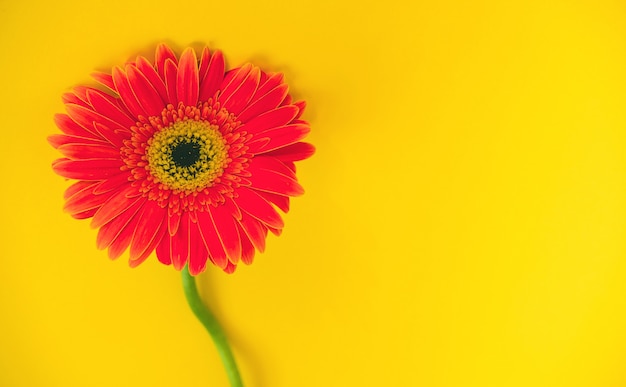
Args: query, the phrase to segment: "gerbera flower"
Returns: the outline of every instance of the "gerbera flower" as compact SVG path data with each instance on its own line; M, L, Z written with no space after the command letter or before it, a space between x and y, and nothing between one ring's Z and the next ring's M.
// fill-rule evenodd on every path
M186 48L179 59L167 45L159 45L156 50L154 64L142 56L122 68L115 67L111 74L97 73L93 77L106 88L78 87L62 97L68 113L55 116L55 122L64 134L52 135L48 141L65 156L52 163L54 171L65 178L78 180L65 191L65 210L77 219L92 218L91 225L98 229L97 246L101 249L108 248L108 254L113 260L130 249L130 266L136 267L154 251L161 262L180 270L188 263L191 275L203 272L207 260L231 274L239 262L251 264L256 250L263 252L268 231L280 235L284 223L277 209L288 212L290 198L304 192L296 179L294 162L311 157L314 147L301 141L310 131L309 123L299 119L305 107L305 102L293 102L282 74L267 73L250 63L226 72L222 53L204 48L199 61L193 48Z

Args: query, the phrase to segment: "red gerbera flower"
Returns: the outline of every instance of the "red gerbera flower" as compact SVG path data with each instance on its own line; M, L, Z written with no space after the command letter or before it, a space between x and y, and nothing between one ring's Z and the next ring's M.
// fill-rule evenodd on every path
M113 260L130 248L130 266L135 267L155 251L159 260L180 270L188 263L191 275L204 271L207 259L230 274L239 262L251 264L256 250L263 251L268 230L279 236L284 222L275 207L286 213L289 209L289 197L302 194L303 190L296 179L294 162L310 157L315 150L311 144L300 142L310 131L309 124L300 119L305 102L293 102L282 74L267 73L250 64L225 72L223 53L204 48L199 61L194 50L188 47L179 58L164 44L157 47L154 65L142 56L123 68L115 67L111 74L97 73L93 77L110 91L80 86L62 97L68 113L55 116L55 122L63 133L49 137L49 142L65 156L53 163L54 171L65 178L79 180L67 189L65 209L75 218L92 218L92 226L98 229L97 248L106 249Z

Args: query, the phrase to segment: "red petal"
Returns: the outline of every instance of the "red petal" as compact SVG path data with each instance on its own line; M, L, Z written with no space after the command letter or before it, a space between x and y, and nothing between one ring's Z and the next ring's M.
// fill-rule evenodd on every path
M191 251L189 255L189 271L191 275L196 275L200 273L205 269L208 256L208 252L206 247L203 242L201 234L199 229L199 225L195 223L190 223L190 233Z
M70 117L65 114L55 114L54 119L55 123L60 130L67 135L85 138L101 140L100 136L92 132L93 129L91 125L90 125L88 130L81 126Z
M306 137L310 131L310 128L308 124L292 124L274 128L273 128L257 134L246 145L249 147L248 152L254 154L258 154L272 151L295 143ZM264 139L270 139L268 141Z
M178 102L177 95L177 69L176 65L173 61L168 59L165 63L164 78L168 95L169 104L170 103L176 106Z
M183 213L181 220L181 223L177 232L171 239L171 260L173 265L176 270L181 270L187 262L189 257L190 248L189 231L191 222L187 213Z
M109 247L108 254L111 259L115 259L119 257L128 247L132 239L133 233L139 220L139 215L138 217L136 213L129 221L120 231L116 236L112 242Z
M105 224L99 229L97 237L97 245L98 249L104 249L110 246L113 242L128 225L142 207L147 200L139 198L129 206L119 210L116 214L115 218ZM132 235L134 228L132 228L128 233Z
M285 98L281 103L281 106L289 105L293 105L292 100L293 102L292 96L288 94Z
M206 101L210 98L212 98L219 88L223 81L225 65L223 54L218 50L213 53L205 75L200 74L200 88L199 101Z
M157 71L163 80L165 81L165 64L167 60L171 60L174 64L178 64L176 56L172 50L168 46L164 44L159 44L161 45L157 46L155 57L155 63Z
M98 185L99 184L98 182L82 181L78 181L67 188L64 193L63 198L67 200L68 199L72 196L81 191L88 188L92 189Z
M284 82L284 75L281 73L267 74L262 72L261 83L259 88L252 98L251 102L253 103L259 99L273 89L281 85L287 86ZM283 98L279 103L282 102Z
M130 247L130 257L131 261L136 259L143 255L156 236L162 224L165 220L167 209L161 208L156 201L148 200L144 205L139 215L139 220L134 232Z
M219 100L223 104L232 94L234 92L238 89L246 78L247 78L253 67L252 63L246 63L245 65L239 68L233 69L229 71L221 86L221 92Z
M98 208L109 198L105 195L93 195L93 189L98 183L90 185L75 193L70 197L67 200L64 206L64 210L73 215Z
M161 98L157 90L152 85L150 81L145 77L141 71L134 66L127 65L126 70L130 86L139 103L148 116L154 116L160 114L166 104Z
M140 56L136 60L136 65L138 70L141 71L146 78L158 93L162 100L163 101L168 101L167 91L163 80L156 71L152 64L145 58Z
M286 164L279 160L274 158L263 155L254 158L252 162L254 164L254 168L257 168L274 172L279 173L288 177L295 180L296 176L293 170L289 168Z
M62 96L62 100L64 104L74 104L89 108L90 108L89 104L85 101L80 99L78 96L73 93L64 93Z
M157 245L156 250L157 257L160 262L166 265L171 265L171 253L170 255L171 247L171 237L166 233L165 233L159 244Z
M105 146L98 144L99 145L79 144L64 144L57 148L64 156L73 159L87 159L110 158L120 157L120 153L119 149L114 148L107 144Z
M239 222L246 235L257 250L261 252L265 251L265 244L267 233L267 229L256 219L244 212L242 218Z
M255 166L255 163L251 163L247 170L253 175L247 178L251 183L251 187L257 190L269 192L287 196L299 196L305 192L295 179L274 171L265 170Z
M178 230L180 223L181 217L180 213L176 212L170 212L170 213L167 219L168 223L168 228L169 234L170 236L174 236Z
M116 175L122 172L120 168L122 167L123 163L120 159L103 159L79 160L59 159L53 165L53 170L58 174L69 179L84 180L103 180Z
M219 205L215 207L209 206L210 211L209 211L223 247L230 261L234 263L238 262L241 256L241 243L236 224L232 212L230 212L226 206Z
M198 71L199 75L199 80L200 84L203 81L207 74L211 58L211 54L209 48L205 46L203 49L200 60L199 69Z
M177 79L177 99L187 106L194 106L198 103L199 87L199 78L196 53L192 48L187 48L181 56L178 68Z
M305 100L304 102L302 99L302 101L298 101L293 103L293 105L297 106L299 108L299 112L297 116L296 115L296 119L300 118L303 113L307 105Z
M114 100L104 93L97 91L89 90L87 93L87 97L94 110L101 115L115 122L119 127L129 128L135 124L135 119L131 117L128 113L120 109Z
M116 91L114 83L111 75L106 73L99 72L95 72L90 75L95 79L95 80L105 86L114 91Z
M209 253L209 257L214 264L222 269L226 267L228 261L226 253L219 238L217 230L216 230L209 212L200 212L198 215L198 225L202 238Z
M290 206L290 200L288 196L286 196L260 191L256 191L259 195L269 202L277 206L281 210L285 213L289 212Z
M256 100L251 101L249 105L238 115L238 119L243 123L245 123L251 119L263 113L276 109L284 98L288 91L288 86L285 84L281 84L260 97Z
M234 198L235 203L244 211L256 219L271 227L278 228L285 227L281 217L271 204L268 201L252 190L244 187L237 189L238 197Z
M100 227L108 223L139 201L144 201L147 199L138 196L137 189L128 183L124 186L120 187L118 192L107 200L94 216L94 217L91 223L91 227L96 228Z
M308 143L301 142L297 142L297 143L283 147L267 153L264 153L264 156L270 156L282 161L298 161L306 159L312 156L315 152L315 147Z
M97 208L95 208L83 212L72 214L71 215L73 218L78 219L85 219L90 218L94 215L97 210Z
M251 242L246 235L242 235L241 239L242 243L242 262L247 265L250 265L253 261L255 253L255 249ZM244 231L240 229L240 236L243 232Z
M129 259L129 265L132 269L137 266L146 260L161 242L161 241L166 235L166 227L164 222L162 222L153 239L142 254L135 259Z
M107 140L107 142L111 144L118 149L122 147L124 142L124 138L120 134L120 132L123 136L126 132L119 130L112 130L107 126L101 124L97 122L93 122L94 129L101 137Z
M226 266L223 270L228 274L233 274L236 269L236 264L233 263L229 261Z
M271 231L275 236L280 236L282 233L282 229L280 229L268 228L270 232Z
M94 122L107 127L113 130L121 130L128 133L128 128L123 126L109 118L95 111L79 105L71 105L64 105L70 117L78 124L91 133L95 134L97 139L102 136L94 130L93 125Z
M94 194L101 194L116 190L122 189L129 182L130 174L128 173L123 173L112 177L102 182L96 186L94 190Z
M246 65L240 69L231 82L222 92L218 99L227 110L234 114L239 114L247 105L258 87L260 79L260 69L251 65Z
M139 102L132 89L128 78L126 74L118 67L114 67L112 75L115 86L118 92L123 103L130 112L136 117L142 116L147 117L148 115Z
M249 133L255 134L276 127L285 125L291 122L298 113L298 107L291 105L287 105L264 113L252 119L240 127L240 130L245 130Z
M59 149L58 148L65 145L84 146L97 146L108 147L112 144L103 140L98 140L90 138L79 137L67 135L50 135L47 139L50 144L55 148Z
M98 90L90 87L84 86L77 86L73 88L73 90L74 94L81 100L88 104L89 106L89 102L87 96L87 92L90 91L100 91Z

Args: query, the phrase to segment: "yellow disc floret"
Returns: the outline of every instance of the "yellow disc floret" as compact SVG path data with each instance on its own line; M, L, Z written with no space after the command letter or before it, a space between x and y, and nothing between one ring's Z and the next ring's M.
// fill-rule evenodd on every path
M217 127L206 122L186 119L181 121L177 121L155 133L149 141L146 150L146 155L150 172L154 179L172 190L190 192L209 187L216 178L222 175L227 157L227 145Z

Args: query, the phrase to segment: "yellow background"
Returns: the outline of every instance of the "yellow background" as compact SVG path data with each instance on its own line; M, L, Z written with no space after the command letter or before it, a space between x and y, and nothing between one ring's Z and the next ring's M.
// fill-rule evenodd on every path
M112 262L95 247L96 230L62 212L62 193L67 183L52 173L49 163L59 155L44 140L57 131L51 117L64 109L59 96L73 86L91 82L88 75L93 69L106 70L140 53L149 54L160 40L180 48L200 42L224 50L231 67L250 60L268 70L285 72L294 95L310 102L305 117L313 124L310 139L319 149L315 157L300 164L299 176L308 193L294 200L283 236L269 238L267 252L229 277L213 267L199 278L203 294L225 324L248 387L339 386L626 386L626 5L618 0L456 1L208 1L192 2L143 1L0 2L0 131L0 386L226 386L226 379L210 339L190 313L182 295L178 273L152 259L133 270L122 260Z

